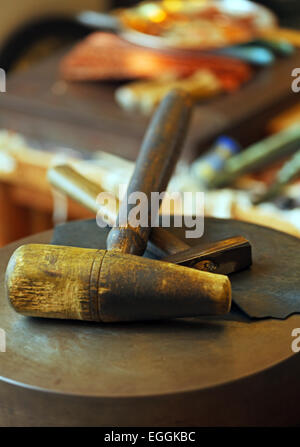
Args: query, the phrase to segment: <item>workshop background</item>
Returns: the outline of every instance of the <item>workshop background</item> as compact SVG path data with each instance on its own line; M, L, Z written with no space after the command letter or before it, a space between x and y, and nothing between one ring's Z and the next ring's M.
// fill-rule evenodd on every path
M171 191L202 190L206 192L205 213L209 216L240 219L269 226L300 237L300 188L299 184L300 162L298 153L300 136L297 126L300 120L299 95L292 88L294 70L299 66L300 44L300 3L295 0L268 0L257 2L266 7L275 21L266 36L244 39L241 45L223 41L226 51L201 53L195 58L188 55L180 56L127 41L123 35L105 30L91 28L83 13L89 11L108 13L120 7L131 20L126 8L136 6L133 16L140 30L146 19L156 25L177 8L211 5L210 0L169 0L150 2L97 0L23 1L12 0L1 7L0 48L0 66L6 73L6 92L0 95L0 245L48 229L61 222L94 216L93 212L53 188L47 180L47 170L55 164L66 163L97 184L100 190L118 194L118 184L126 182L130 177L143 135L153 111L168 89L179 86L191 92L198 104L184 154L170 186ZM255 163L246 165L241 155L248 150L257 155ZM179 26L166 36L177 42L181 37ZM206 18L193 25L196 34L188 37L197 41L197 26L207 26ZM232 21L231 36L241 31ZM283 170L284 184L277 186L280 171ZM212 38L221 40L216 26Z

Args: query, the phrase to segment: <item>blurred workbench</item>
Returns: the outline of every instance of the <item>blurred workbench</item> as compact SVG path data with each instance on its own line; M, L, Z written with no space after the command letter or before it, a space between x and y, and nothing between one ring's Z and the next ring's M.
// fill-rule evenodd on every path
M59 63L64 54L61 53L43 61L29 70L11 75L7 84L7 92L0 94L0 128L12 129L44 144L74 148L84 152L103 150L135 161L149 118L138 114L125 112L114 102L114 93L117 83L67 83L59 79ZM253 79L239 91L229 95L223 95L200 105L196 108L183 157L192 159L209 145L220 134L225 133L235 138L244 146L256 141L265 135L267 122L279 113L297 102L298 97L291 89L291 71L299 65L300 51L296 51L292 57L280 59L270 68L259 69ZM11 241L52 227L53 198L50 189L38 188L36 182L25 184L15 179L11 181L0 179L0 246ZM91 217L90 213L77 204L69 202L68 219Z

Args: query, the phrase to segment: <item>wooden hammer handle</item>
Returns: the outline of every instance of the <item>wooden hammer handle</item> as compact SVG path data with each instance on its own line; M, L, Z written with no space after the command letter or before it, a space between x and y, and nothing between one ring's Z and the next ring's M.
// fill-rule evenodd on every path
M192 101L189 95L179 90L174 90L167 95L158 108L152 119L147 131L138 156L134 172L128 186L127 193L127 197L136 192L143 193L147 199L146 209L141 210L148 215L148 226L143 226L139 225L135 226L128 222L131 211L136 207L136 203L129 204L126 197L122 202L117 220L116 225L109 233L107 241L107 248L117 250L123 253L142 255L146 248L151 229L151 193L156 192L160 193L165 191L175 166L178 160L191 116Z

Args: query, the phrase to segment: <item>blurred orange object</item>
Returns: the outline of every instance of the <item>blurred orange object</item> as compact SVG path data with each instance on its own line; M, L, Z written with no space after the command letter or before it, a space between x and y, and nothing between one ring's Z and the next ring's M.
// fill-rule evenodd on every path
M78 44L63 60L61 66L61 72L64 79L74 81L122 79L156 79L169 74L181 78L191 75L200 69L209 70L217 76L225 90L234 90L251 77L252 70L246 63L231 58L202 53L195 54L180 52L164 52L134 45L113 34L100 32L95 32Z
M295 29L282 28L278 27L273 27L275 28L268 28L262 32L262 36L270 39L277 40L284 40L297 47L300 47L300 31Z
M274 118L269 124L268 129L270 133L276 133L281 131L292 125L299 124L300 126L300 105L298 104L294 106L293 107L286 110L279 115Z

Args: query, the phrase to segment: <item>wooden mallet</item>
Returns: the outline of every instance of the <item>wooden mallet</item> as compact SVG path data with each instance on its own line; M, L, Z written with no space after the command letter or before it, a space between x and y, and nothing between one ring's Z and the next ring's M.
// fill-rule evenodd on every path
M227 276L200 271L167 262L162 262L141 257L146 248L151 229L150 227L132 227L129 223L119 228L117 219L117 226L110 231L107 242L107 250L98 250L36 244L26 245L17 249L10 259L6 274L6 284L7 294L14 309L24 315L43 317L86 320L108 322L130 321L228 313L231 305L231 285ZM136 167L128 187L128 195L132 192L143 191L150 200L151 191L164 192L177 161L189 121L192 103L187 95L179 91L172 91L163 101L154 116L148 129L137 160ZM129 214L133 204L125 211L126 204L124 200L119 212ZM148 217L151 213L151 201L148 200Z

